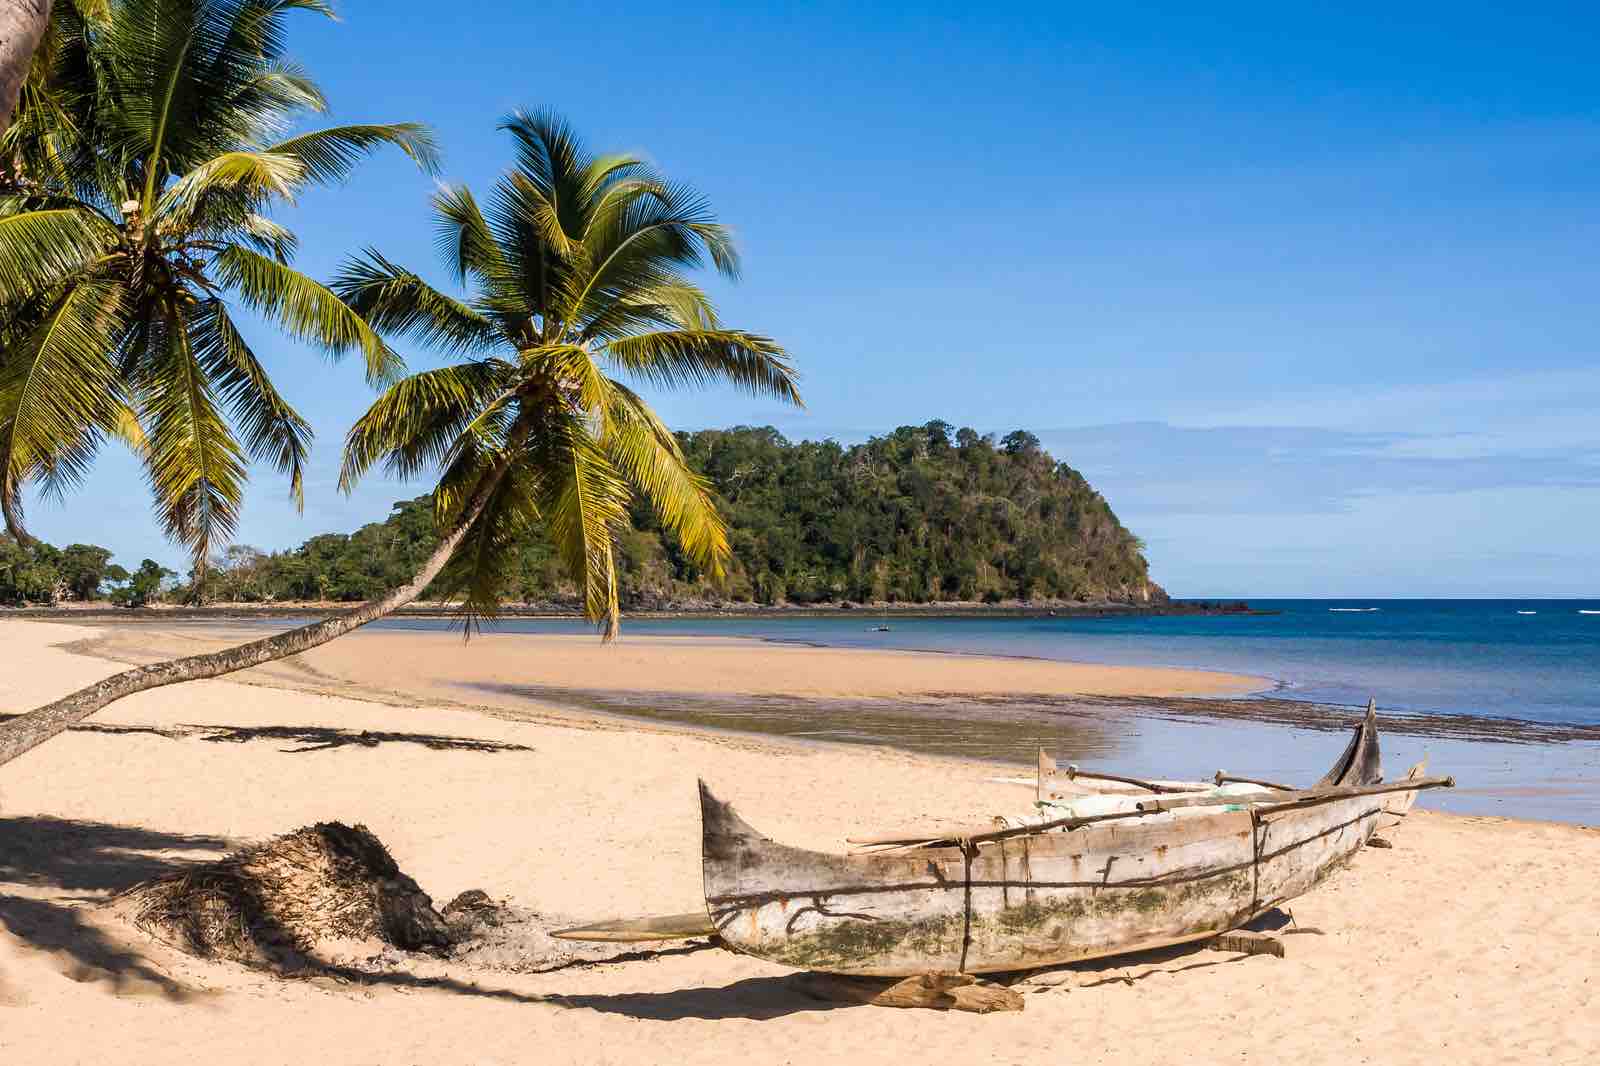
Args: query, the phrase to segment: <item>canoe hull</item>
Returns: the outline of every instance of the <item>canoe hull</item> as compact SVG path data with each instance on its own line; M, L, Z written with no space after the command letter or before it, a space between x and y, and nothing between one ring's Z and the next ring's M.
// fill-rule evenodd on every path
M723 943L734 950L798 968L859 975L900 976L937 971L981 973L1033 968L1202 939L1235 928L1255 915L1311 889L1358 850L1372 833L1385 809L1384 797L1355 797L1301 809L1256 815L1247 810L1196 809L1057 832L1019 836L974 848L930 847L845 857L789 847L761 835L701 784L707 912ZM1336 784L1370 784L1380 779L1376 732L1369 716L1330 775Z

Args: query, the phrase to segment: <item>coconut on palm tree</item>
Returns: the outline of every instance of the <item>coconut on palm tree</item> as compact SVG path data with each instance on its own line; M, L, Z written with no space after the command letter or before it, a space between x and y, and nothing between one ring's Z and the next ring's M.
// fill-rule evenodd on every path
M434 503L441 541L413 579L378 599L306 626L234 648L129 670L0 726L0 765L125 694L179 681L215 676L305 651L385 615L420 595L456 556L450 582L470 620L495 611L511 546L522 536L548 534L582 588L586 614L611 637L619 619L612 543L634 496L643 497L694 561L715 574L728 551L726 535L706 482L688 467L674 437L628 381L661 388L698 387L717 381L798 404L795 376L780 346L764 336L725 326L690 272L704 265L734 277L739 261L729 234L696 192L662 178L636 157L589 155L567 126L549 114L517 114L502 124L515 141L516 164L495 184L484 211L466 188L445 188L434 197L441 249L465 296L444 294L375 250L350 261L333 284L349 308L382 333L406 336L448 353L455 362L392 382L349 432L341 481L346 490L377 463L402 477L437 469Z

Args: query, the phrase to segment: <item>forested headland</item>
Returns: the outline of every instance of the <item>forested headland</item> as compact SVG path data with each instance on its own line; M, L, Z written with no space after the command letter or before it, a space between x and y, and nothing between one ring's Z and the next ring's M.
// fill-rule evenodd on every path
M636 507L617 536L617 565L623 603L638 610L734 603L806 605L835 602L1066 602L1165 603L1166 593L1150 580L1142 544L1080 473L1049 455L1033 434L1018 430L999 439L935 420L846 447L832 441L789 442L774 428L739 427L677 435L690 465L709 480L730 530L732 557L720 582L696 568L646 508ZM122 601L274 603L365 600L410 577L439 541L430 496L397 502L388 518L350 533L320 533L293 549L269 552L236 543L212 559L203 575L165 575L150 561L132 574L109 562L110 552L92 547L0 546L0 602L17 603L116 596ZM577 592L543 536L530 536L510 553L503 572L504 596L509 602L560 602ZM449 595L455 574L448 568L427 594L435 600Z

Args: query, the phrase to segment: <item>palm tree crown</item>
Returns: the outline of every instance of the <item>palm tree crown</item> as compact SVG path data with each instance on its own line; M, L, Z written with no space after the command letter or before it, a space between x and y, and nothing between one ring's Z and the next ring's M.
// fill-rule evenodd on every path
M707 263L727 277L737 276L739 259L729 234L694 190L666 180L636 157L588 154L568 126L550 113L518 113L501 123L515 142L515 164L495 185L484 211L465 187L444 187L434 197L440 251L451 273L470 295L457 300L371 250L348 263L332 286L376 330L407 335L456 357L453 364L392 383L348 433L341 484L347 490L378 461L401 477L438 467L435 507L441 529L464 527L454 576L469 618L495 610L510 541L541 525L582 587L587 616L615 634L619 609L611 545L634 493L645 498L695 563L716 575L729 547L707 483L688 467L672 433L625 380L668 388L723 382L799 405L796 378L781 347L767 337L722 326L710 301L687 273Z
M139 451L166 531L193 551L198 567L235 529L249 459L268 460L288 476L297 503L311 428L277 390L229 314L230 297L334 355L359 350L373 381L397 377L402 365L380 337L330 290L290 267L297 239L268 213L310 185L340 181L373 147L395 145L431 172L436 158L431 136L418 124L347 125L290 135L299 117L327 109L321 90L284 55L285 16L297 9L333 16L322 0L82 0L57 3L44 74L35 78L0 146L0 497L9 531L21 538L21 489L32 479L57 492L80 479L106 436L120 436Z

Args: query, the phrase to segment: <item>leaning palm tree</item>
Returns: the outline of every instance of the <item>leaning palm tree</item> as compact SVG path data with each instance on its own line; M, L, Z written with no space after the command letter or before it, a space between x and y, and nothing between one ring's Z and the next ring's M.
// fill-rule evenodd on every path
M728 553L726 535L706 482L688 467L674 437L626 380L667 388L722 382L798 404L795 377L780 346L764 336L725 327L689 272L707 263L730 278L738 273L738 258L729 234L694 191L661 178L637 158L588 155L567 127L552 116L517 114L503 124L516 143L516 164L495 186L484 212L466 188L445 188L434 197L441 247L451 273L469 289L464 299L441 292L373 250L347 264L333 286L374 328L433 345L456 361L391 383L347 435L342 483L347 490L377 463L404 477L436 468L435 515L442 537L413 579L371 602L303 627L227 650L125 671L0 726L0 765L123 696L157 686L227 673L308 650L379 618L418 597L457 558L448 579L470 623L494 611L516 540L541 531L552 539L582 590L586 613L608 639L618 628L613 542L635 493L650 504L690 557L714 574Z
M295 235L270 217L271 209L312 185L340 181L372 148L393 144L431 171L436 159L430 135L418 124L346 125L290 135L292 123L327 104L312 80L283 58L285 16L294 7L332 14L320 0L117 0L59 3L52 28L51 67L0 144L0 153L14 164L0 200L0 502L8 531L23 541L22 488L31 481L57 493L80 480L107 436L121 436L140 453L165 531L192 551L198 567L235 529L249 459L269 461L287 476L297 503L311 428L277 390L236 325L231 307L241 304L276 321L287 333L337 354L359 350L374 381L394 376L401 365L383 340L328 288L292 268Z

